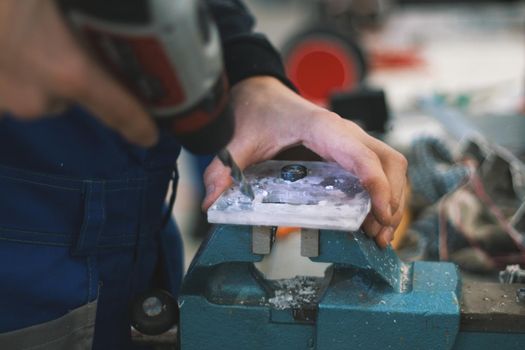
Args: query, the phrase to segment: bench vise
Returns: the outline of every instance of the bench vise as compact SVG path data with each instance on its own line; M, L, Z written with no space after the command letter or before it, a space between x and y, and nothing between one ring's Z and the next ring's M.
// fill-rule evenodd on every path
M420 262L408 264L401 262L390 248L383 252L361 232L347 233L325 230L306 230L302 232L302 251L307 250L313 261L333 263L327 270L324 278L298 278L290 280L268 281L253 265L264 256L256 253L263 234L271 242L271 228L225 225L217 227L200 250L186 277L182 294L179 299L181 347L185 350L196 349L314 349L319 350L358 349L451 349L459 330L459 304L460 282L457 270L453 264Z
M304 162L290 166L289 162L269 161L251 168L245 173L255 191L255 201L246 201L238 188L229 189L208 211L209 221L218 223L198 251L186 275L178 301L180 316L179 325L157 338L134 337L138 340L176 344L183 350L231 349L314 350L371 349L500 350L521 349L525 343L525 300L516 299L516 290L523 290L524 284L462 282L455 264L443 262L402 262L391 248L382 251L359 228L370 209L370 199L355 177L332 164L313 162ZM301 227L301 254L315 262L330 263L323 277L307 276L281 280L269 280L253 265L271 253L277 225Z
M201 246L187 273L179 300L180 313L179 338L182 350L230 349L319 350L367 349L516 349L525 344L525 306L515 301L511 285L489 284L462 285L459 272L454 264L443 262L402 262L391 248L380 250L371 239L358 229L370 208L368 197L359 196L363 189L346 181L340 173L332 176L337 170L325 163L305 162L295 165L307 167L312 184L322 184L323 195L309 196L303 204L289 192L305 193L301 185L279 180L269 184L266 179L278 176L279 169L286 169L286 162L270 161L246 173L257 193L263 193L259 204L244 206L231 198L239 194L233 189L222 198L228 205L218 201L208 212L210 221L220 222ZM323 277L299 277L283 280L267 280L254 264L270 254L276 229L270 224L306 227L301 229L301 254L316 262L331 262ZM335 203L342 198L334 194L334 186L352 199L362 203L352 208L356 221L346 227L330 214L343 215L347 203ZM312 221L311 206L317 206L317 221ZM272 186L276 184L288 188L285 192ZM330 191L328 200L322 196ZM324 179L316 178L320 173Z

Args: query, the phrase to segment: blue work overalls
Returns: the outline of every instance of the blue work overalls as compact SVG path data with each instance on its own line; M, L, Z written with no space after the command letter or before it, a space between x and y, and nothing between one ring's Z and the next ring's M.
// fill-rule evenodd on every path
M73 107L61 115L25 122L6 116L0 118L0 350L16 346L29 349L35 341L50 345L44 349L82 349L90 346L90 328L96 315L94 349L113 350L132 348L129 339L129 307L133 297L159 283L154 277L161 248L169 252L163 260L173 267L164 286L176 293L182 272L182 256L175 226L171 225L160 233L165 211L165 195L170 182L176 180L175 164L180 148L175 139L164 135L158 145L148 151L130 144L79 107ZM161 238L172 242L171 246L160 246ZM71 336L70 343L63 340Z

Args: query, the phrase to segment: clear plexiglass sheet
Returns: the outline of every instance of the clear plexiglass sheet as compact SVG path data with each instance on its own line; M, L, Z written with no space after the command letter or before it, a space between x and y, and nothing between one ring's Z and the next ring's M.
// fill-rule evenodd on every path
M267 161L248 168L245 172L246 179L252 187L255 197L253 202L239 191L239 186L234 185L224 193L208 210L208 220L212 223L269 226L291 226L296 227L355 231L360 227L370 209L370 198L368 194L363 188L358 178L334 163L319 162ZM286 180L281 177L282 168L289 165L302 165L307 169L305 177L293 182Z

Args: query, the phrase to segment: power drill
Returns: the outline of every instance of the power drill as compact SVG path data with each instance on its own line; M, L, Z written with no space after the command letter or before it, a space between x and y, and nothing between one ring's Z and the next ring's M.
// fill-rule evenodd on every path
M184 147L194 154L216 154L225 166L230 167L232 177L240 186L242 192L253 200L254 194L237 165L225 147L233 135L234 127L233 113L228 100L228 85L223 65L219 32L203 0L56 0L68 21L102 65L138 98L147 109L160 128L173 134ZM155 290L141 295L132 304L132 325L144 334L155 335L165 332L178 322L176 302L167 292Z
M246 183L233 159L224 148L231 139L234 129L233 113L228 100L228 85L223 66L219 32L204 2L200 0L59 0L59 4L69 21L103 65L141 101L153 117L159 127L172 133L186 149L195 154L209 154L218 153L222 162L232 170L232 176L246 195L253 199L253 193Z
M227 83L223 70L220 41L217 29L203 2L183 0L60 0L62 7L71 23L103 65L143 103L160 127L173 133L185 148L194 153L207 154L218 151L228 143L233 133L233 117L227 101Z

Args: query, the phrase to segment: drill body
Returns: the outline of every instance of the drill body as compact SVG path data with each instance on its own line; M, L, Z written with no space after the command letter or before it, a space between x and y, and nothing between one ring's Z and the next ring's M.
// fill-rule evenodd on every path
M150 112L159 126L176 136L182 145L193 153L202 154L213 154L226 146L233 134L233 117L228 101L228 86L223 67L221 45L218 30L203 1L180 0L62 0L61 5L70 22L102 64L112 74L136 96Z

